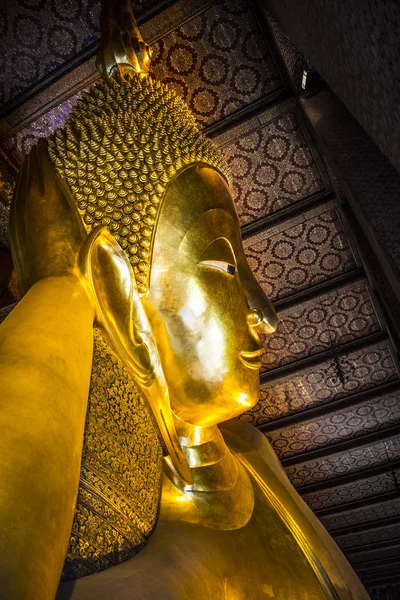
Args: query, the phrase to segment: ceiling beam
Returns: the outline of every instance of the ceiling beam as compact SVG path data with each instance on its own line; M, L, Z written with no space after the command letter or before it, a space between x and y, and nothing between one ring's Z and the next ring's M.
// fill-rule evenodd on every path
M366 280L366 276L364 270L360 268L356 268L316 284L310 286L303 290L277 300L273 301L274 308L278 313L297 305L337 289L346 285L357 283L363 280Z
M382 585L382 584L386 586L387 584L400 582L400 574L396 573L392 575L385 573L380 574L371 574L371 578L368 577L368 575L363 575L362 578L363 583L367 584L369 587L377 585Z
M386 473L392 471L393 469L400 468L400 460L390 462L380 465L352 473L343 475L315 483L295 488L300 495L312 493L337 487L366 479L370 477ZM398 431L400 434L400 424L398 427Z
M349 534L369 531L382 528L389 527L393 525L398 525L400 522L400 515L397 515L390 517L373 521L365 522L361 524L334 529L329 529L330 535L337 537L343 536Z
M371 565L381 565L379 564L385 565L390 562L392 563L400 560L400 547L397 554L393 555L393 557L388 557L377 559L368 560L361 562L353 563L354 568L358 570L362 570L364 567L367 568Z
M372 498L363 498L360 500L344 503L339 506L335 506L317 510L313 511L319 518L327 516L337 515L354 511L359 508L371 507L372 508L378 504L381 504L388 501L400 498L400 490L393 491L387 492L378 495Z
M286 458L281 459L281 464L285 467L296 464L299 464L311 460L317 459L348 450L374 443L381 440L385 440L393 436L400 434L400 424L396 424L396 425L370 433L365 435L354 437L348 440L337 442L324 447L297 454Z
M335 196L331 190L322 190L304 198L290 205L269 214L259 219L241 227L242 238L246 239L281 223L287 220L323 204L331 202L335 199Z
M286 427L292 425L296 425L306 421L314 419L351 406L356 406L368 400L377 400L390 393L400 391L400 378L390 382L335 400L319 405L308 408L273 420L258 427L259 430L265 433Z
M369 543L361 545L350 547L345 549L346 556L364 553L365 552L373 551L381 549L389 550L393 548L400 548L400 537L396 537L391 539L373 543Z
M337 347L321 352L315 354L282 366L277 367L261 373L260 378L261 383L268 383L299 372L305 369L323 364L325 362L341 356L350 352L360 350L370 345L385 341L389 338L385 331L379 331L348 342L344 343Z
M282 87L279 89L271 92L259 99L247 105L222 119L203 128L202 133L208 137L212 138L245 121L268 108L269 109L287 100L292 97L290 90L286 87Z
M368 571L368 573L373 572L374 568L379 567L389 567L400 566L400 555L395 556L388 558L382 558L374 560L369 561L364 563L358 564L355 568L357 572Z

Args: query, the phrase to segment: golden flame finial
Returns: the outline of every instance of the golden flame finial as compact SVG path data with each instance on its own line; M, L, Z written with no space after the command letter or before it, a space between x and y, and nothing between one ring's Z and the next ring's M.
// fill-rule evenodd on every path
M100 21L101 39L97 54L96 63L97 68L102 76L115 77L118 73L122 76L133 71L145 75L149 69L152 51L150 46L144 42L133 14L129 0L102 0Z

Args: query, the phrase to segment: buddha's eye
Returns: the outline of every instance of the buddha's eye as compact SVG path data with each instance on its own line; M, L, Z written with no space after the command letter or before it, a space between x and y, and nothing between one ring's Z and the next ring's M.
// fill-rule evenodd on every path
M206 260L200 262L199 265L204 266L206 266L222 270L231 275L235 275L236 270L236 266L229 263L222 261Z

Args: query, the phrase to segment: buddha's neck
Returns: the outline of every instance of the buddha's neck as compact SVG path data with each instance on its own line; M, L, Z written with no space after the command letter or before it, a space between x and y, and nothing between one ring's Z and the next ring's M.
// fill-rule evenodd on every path
M185 486L185 490L202 491L217 491L228 490L234 487L238 479L238 469L236 461L227 446L217 426L205 427L194 426L176 419L176 426L179 439L193 476L193 485Z

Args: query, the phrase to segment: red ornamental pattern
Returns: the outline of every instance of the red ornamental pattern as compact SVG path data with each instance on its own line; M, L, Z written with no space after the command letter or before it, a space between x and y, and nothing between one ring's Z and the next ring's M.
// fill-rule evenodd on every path
M312 450L330 446L335 443L352 439L396 425L400 424L400 406L398 393L394 392L378 399L366 401L356 406L352 406L318 418L270 432L266 434L279 458L288 458L297 454L304 453Z
M8 102L94 43L99 39L100 0L17 0L13 0L0 5L0 56L4 57L0 74L0 108ZM132 0L132 7L136 16L156 6L160 0Z
M235 129L230 135L234 139L221 147L223 155L234 176L232 188L241 223L246 224L277 211L324 189L324 184L310 148L302 132L294 113L286 107L280 115L265 124L255 119L253 128L244 134L235 136Z
M400 497L393 500L389 500L378 504L374 504L364 507L358 508L338 514L329 515L320 519L324 526L330 530L339 529L345 527L349 527L366 523L369 521L375 521L396 516L400 511ZM373 559L372 553L371 551L371 559Z
M216 122L283 86L256 21L250 9L245 2L238 0L225 0L216 3L167 35L153 44L152 71L154 77L168 83L187 103L200 124L207 125Z
M377 442L366 447L360 447L350 450L312 460L299 464L289 466L285 469L293 485L297 487L301 487L334 479L341 476L363 471L375 467L389 464L391 460L395 460L400 458L400 436L396 438ZM390 451L392 449L392 457L389 459ZM393 452L396 448L398 452Z
M303 494L303 498L313 511L324 509L331 507L338 506L343 503L354 502L361 499L372 498L380 494L396 490L396 481L392 473L389 472L356 481L323 491L313 492L307 494ZM341 538L335 540L343 547L348 547L353 545L350 540L342 543Z
M257 426L273 421L281 417L349 396L370 389L397 379L397 373L388 342L383 342L366 348L339 356L329 361L276 381L262 385L259 403L241 418Z
M369 291L365 282L356 283L323 295L316 299L308 301L279 313L279 323L277 332L270 336L264 336L264 341L266 352L263 357L263 370L268 370L339 346L344 343L380 330L380 325L373 307Z

